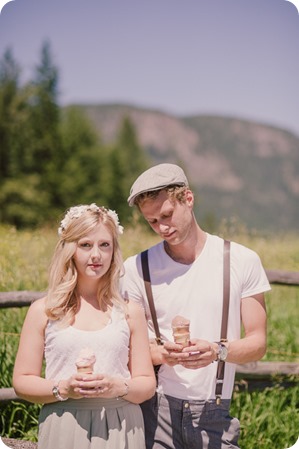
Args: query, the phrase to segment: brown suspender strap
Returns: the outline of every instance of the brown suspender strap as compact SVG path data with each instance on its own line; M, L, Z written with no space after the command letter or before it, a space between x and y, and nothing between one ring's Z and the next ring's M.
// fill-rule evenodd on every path
M228 315L229 311L230 291L230 241L224 240L224 246L223 269L223 313L222 318L221 335L221 339L226 339L227 337Z
M141 253L141 258L143 277L147 296L151 314L156 336L156 340L157 344L162 345L163 345L163 343L161 337L157 320L156 312L153 299L151 284L149 268L148 261L148 250L146 250Z
M221 330L220 341L224 342L227 341L227 335L228 317L229 311L230 289L230 241L224 240L224 246L223 269L223 300L222 321ZM225 366L225 362L221 361L218 361L216 380L216 390L215 388L216 403L220 405L222 392L224 378Z

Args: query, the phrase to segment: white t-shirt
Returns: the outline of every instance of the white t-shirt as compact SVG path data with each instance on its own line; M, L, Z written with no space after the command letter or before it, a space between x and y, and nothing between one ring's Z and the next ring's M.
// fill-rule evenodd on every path
M171 322L174 316L180 315L190 319L190 330L191 338L196 338L219 342L222 316L223 288L223 239L213 235L207 234L207 239L204 247L198 258L191 265L186 265L176 262L167 255L162 241L148 250L148 255L152 289L160 332L163 340L173 340ZM241 327L240 310L241 299L270 290L270 286L259 257L255 252L239 244L231 242L231 271L230 304L227 337L229 341L239 339ZM194 400L204 400L215 399L215 388L217 363L213 363L206 367L194 370L177 365L173 367L163 364L160 369L158 391L176 398ZM125 263L125 273L121 285L123 296L140 302L144 308L147 316L150 338L155 337L154 330L145 291L141 266L140 254L128 258ZM226 363L222 399L230 399L232 394L235 374L235 364Z

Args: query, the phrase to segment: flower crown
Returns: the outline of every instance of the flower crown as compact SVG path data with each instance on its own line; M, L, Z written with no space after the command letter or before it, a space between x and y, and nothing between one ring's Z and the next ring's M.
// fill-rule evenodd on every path
M61 236L63 232L69 225L73 219L77 219L84 213L88 211L97 212L102 212L109 216L114 222L117 229L118 234L123 234L124 228L120 225L118 216L116 212L112 210L97 206L95 203L88 205L82 205L76 206L69 208L59 226L58 231L58 235Z

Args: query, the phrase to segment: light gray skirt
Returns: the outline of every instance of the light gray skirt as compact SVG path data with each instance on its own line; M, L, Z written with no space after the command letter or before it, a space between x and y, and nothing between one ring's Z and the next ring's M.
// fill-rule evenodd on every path
M58 402L44 405L41 410L39 420L38 449L145 449L144 425L143 418L140 406L129 402L123 399L100 399L82 399L76 400L72 399L62 402Z

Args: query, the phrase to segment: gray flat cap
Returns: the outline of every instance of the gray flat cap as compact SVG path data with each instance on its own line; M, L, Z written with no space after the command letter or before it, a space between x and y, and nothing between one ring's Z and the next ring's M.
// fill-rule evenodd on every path
M154 166L142 173L136 180L132 186L130 191L130 195L127 200L130 206L134 206L134 201L137 196L148 191L152 191L157 190L173 185L188 186L188 181L184 172L179 166L172 164L165 163Z

